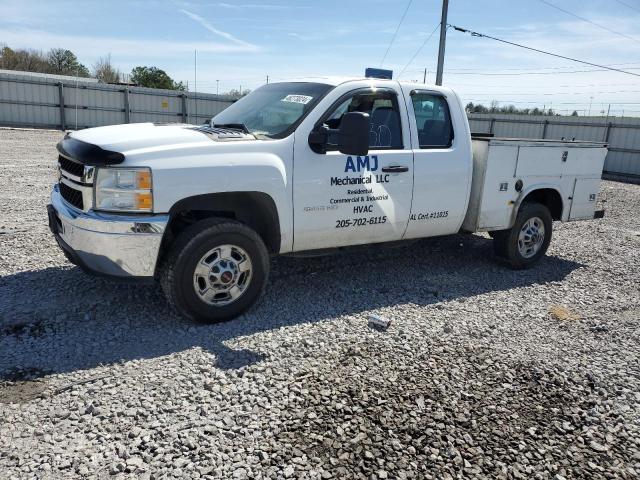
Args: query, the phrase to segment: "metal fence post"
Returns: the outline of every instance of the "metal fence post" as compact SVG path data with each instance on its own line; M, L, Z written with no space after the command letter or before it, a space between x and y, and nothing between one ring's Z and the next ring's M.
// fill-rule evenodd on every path
M495 118L491 118L489 130L489 133L492 134L494 133Z
M612 122L608 122L608 123L605 128L604 142L607 143L609 142L610 133L612 126Z
M547 138L546 137L547 128L549 124L549 121L547 120L545 120L543 125L543 129L541 137L543 139Z
M182 103L182 119L183 123L188 123L188 110L187 95L188 94L184 93L181 95Z
M60 116L60 122L61 130L66 130L65 108L64 95L64 87L61 81L58 85L59 100Z
M125 123L130 123L130 107L129 88L125 86L124 93L124 107L125 119Z

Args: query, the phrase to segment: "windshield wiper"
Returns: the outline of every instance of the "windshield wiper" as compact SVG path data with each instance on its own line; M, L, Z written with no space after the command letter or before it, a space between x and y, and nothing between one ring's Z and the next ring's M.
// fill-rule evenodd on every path
M244 133L251 134L250 130L247 128L245 124L241 123L228 123L224 124L215 124L211 125L214 127L226 128L236 130L240 130L244 132Z

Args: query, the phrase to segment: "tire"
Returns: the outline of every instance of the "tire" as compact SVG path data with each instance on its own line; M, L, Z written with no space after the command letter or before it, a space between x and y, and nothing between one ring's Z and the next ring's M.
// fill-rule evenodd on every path
M245 225L235 221L222 218L214 218L201 221L187 228L176 239L160 268L159 280L170 305L185 317L200 322L215 323L233 319L246 311L258 301L264 292L267 283L269 270L269 254L260 236L253 230Z
M494 238L494 250L498 255L507 260L513 269L527 269L536 263L545 255L550 243L552 235L552 217L547 207L541 204L532 202L522 204L512 228L508 230L497 232Z

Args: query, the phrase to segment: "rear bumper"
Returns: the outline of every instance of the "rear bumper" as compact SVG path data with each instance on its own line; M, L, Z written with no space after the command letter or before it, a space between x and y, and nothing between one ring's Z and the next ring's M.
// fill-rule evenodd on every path
M56 184L51 195L51 204L47 206L49 218L49 226L59 245L66 253L70 260L85 270L96 274L124 278L132 278L153 279L162 237L168 221L168 215L129 215L101 213L90 210L86 212L80 211L69 205L62 198Z

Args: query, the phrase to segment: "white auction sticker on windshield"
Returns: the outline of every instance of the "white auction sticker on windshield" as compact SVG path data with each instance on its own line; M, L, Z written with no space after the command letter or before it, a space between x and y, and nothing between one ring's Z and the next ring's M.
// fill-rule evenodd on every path
M281 100L285 102L297 103L305 105L309 103L312 99L314 97L303 95L294 95L290 94Z

